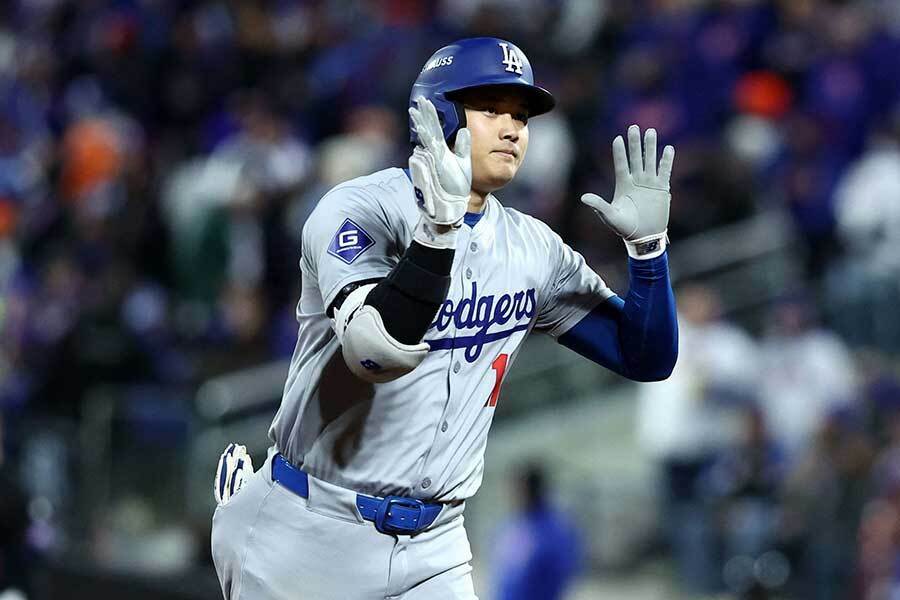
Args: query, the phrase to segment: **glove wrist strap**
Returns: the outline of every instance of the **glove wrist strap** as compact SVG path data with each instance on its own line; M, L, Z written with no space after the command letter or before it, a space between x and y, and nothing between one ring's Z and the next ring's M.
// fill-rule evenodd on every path
M667 230L663 232L647 236L634 240L624 240L628 254L632 258L639 260L645 260L657 257L664 253L668 245L668 241Z
M436 249L455 249L457 237L460 225L438 225L431 223L427 218L421 217L413 233L413 239L421 245Z

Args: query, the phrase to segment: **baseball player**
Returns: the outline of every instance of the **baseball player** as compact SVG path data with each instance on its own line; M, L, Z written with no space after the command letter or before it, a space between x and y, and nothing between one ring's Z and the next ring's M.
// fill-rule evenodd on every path
M280 408L268 432L273 444L263 465L255 474L244 448L232 444L222 456L215 482L218 505L212 527L212 555L226 599L474 599L470 552L463 517L465 502L479 488L488 433L504 378L531 331L543 331L592 361L634 380L649 381L668 377L677 356L677 326L666 252L673 147L665 147L658 162L656 132L632 127L612 143L617 186L611 203L589 193L581 197L625 243L630 263L630 288L623 300L548 225L502 205L494 193L513 179L529 147L528 120L554 108L553 95L535 85L529 60L514 43L496 38L464 39L438 50L425 64L412 89L409 111L413 149L408 169L391 168L340 184L323 196L303 228L298 339Z

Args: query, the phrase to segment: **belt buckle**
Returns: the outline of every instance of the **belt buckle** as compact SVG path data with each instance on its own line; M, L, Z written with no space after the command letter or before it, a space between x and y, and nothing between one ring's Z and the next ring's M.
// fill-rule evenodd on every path
M387 496L381 502L377 511L374 523L377 530L382 533L389 534L410 534L416 532L424 514L425 504L421 500L397 496ZM400 507L412 509L417 509L418 513L415 517L411 518L409 525L403 524L397 524L395 517L392 523L386 521L392 517L392 507ZM405 520L403 516L399 520Z

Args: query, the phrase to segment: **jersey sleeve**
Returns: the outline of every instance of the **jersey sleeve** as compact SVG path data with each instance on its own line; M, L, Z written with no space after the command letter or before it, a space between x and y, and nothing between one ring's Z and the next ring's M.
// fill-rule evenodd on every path
M302 258L301 263L304 275L314 278L318 285L325 309L330 305L340 290L346 286L357 281L385 277L398 262L403 251L400 247L401 220L396 217L392 218L376 194L362 187L343 186L333 189L323 196L305 223L302 235Z
M588 266L582 255L574 250L555 233L547 228L549 248L548 255L552 258L549 270L550 277L547 282L538 314L535 328L557 338L566 332L598 305L615 295L599 275Z

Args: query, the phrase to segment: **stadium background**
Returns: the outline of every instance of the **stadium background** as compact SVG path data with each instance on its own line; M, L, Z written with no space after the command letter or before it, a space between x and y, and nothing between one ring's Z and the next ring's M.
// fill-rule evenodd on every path
M511 38L529 54L539 82L557 95L558 110L533 122L527 163L500 200L549 222L619 291L628 283L622 243L577 201L585 190L608 195L613 187L610 140L632 122L657 128L663 141L677 146L670 234L683 337L674 381L640 385L624 382L542 338L533 339L505 383L489 448L484 487L466 511L480 596L491 600L499 564L509 552L496 532L516 508L514 473L524 459L543 458L554 500L579 525L585 552L571 598L773 597L887 599L900 591L900 317L900 0L796 0L441 0L334 0L11 0L0 7L0 567L0 587L24 590L29 598L217 598L208 547L212 470L225 441L244 440L260 463L297 331L292 317L299 290L299 231L313 204L332 184L385 166L404 164L409 151L405 113L409 88L425 58L450 39L481 34Z

